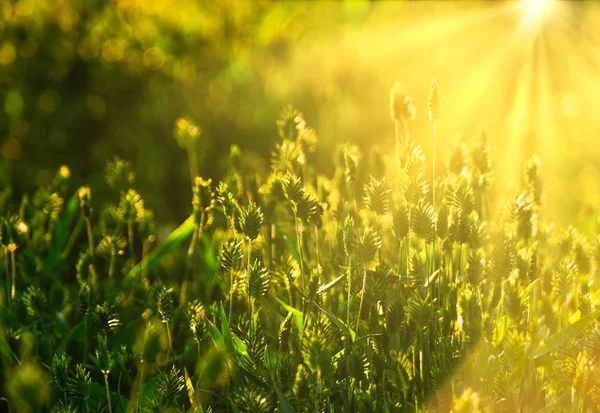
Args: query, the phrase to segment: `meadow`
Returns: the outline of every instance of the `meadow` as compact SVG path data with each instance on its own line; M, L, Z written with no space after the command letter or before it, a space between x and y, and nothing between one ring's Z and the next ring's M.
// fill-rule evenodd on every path
M419 142L435 139L439 115L447 104L433 80L426 108L417 108L398 82L390 89L389 114L395 133L395 148L388 153L364 152L352 144L340 144L332 157L333 175L318 174L312 162L319 150L319 138L299 110L286 106L275 123L280 137L268 161L269 175L259 174L258 159L232 145L226 174L217 183L195 175L190 163L192 201L188 220L157 243L154 213L136 189L136 177L129 162L116 157L106 162L105 183L113 199L100 204L89 186L71 188L69 167L61 166L51 184L23 197L18 205L4 204L1 232L2 293L0 350L5 394L1 402L12 411L99 412L146 411L199 412L349 412L354 411L435 412L597 411L600 407L600 332L598 302L599 241L572 228L560 228L544 220L544 189L537 157L523 166L521 189L492 215L488 197L495 176L485 132L481 132L474 147L456 146L447 160L426 158ZM193 145L202 131L191 119L178 118L172 131L178 144L194 158ZM411 126L417 112L430 121L430 136L411 136Z

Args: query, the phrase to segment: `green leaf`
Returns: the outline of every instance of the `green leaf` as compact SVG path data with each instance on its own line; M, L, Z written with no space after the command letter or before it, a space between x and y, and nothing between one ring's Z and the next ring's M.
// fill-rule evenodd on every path
M494 329L493 341L494 345L498 345L502 340L508 330L510 323L510 319L507 315L503 315L500 320L497 324L495 330Z
M182 242L190 237L195 228L194 217L190 217L185 221L181 225L168 235L166 239L151 253L147 256L147 269L152 270L159 264L163 257L169 253L174 249ZM128 278L137 278L142 270L142 262L139 262L127 275Z
M79 208L79 199L77 191L69 200L65 208L61 219L54 232L52 247L49 253L44 269L46 274L52 274L58 269L65 257L62 254L67 242L69 235L69 229L74 217L77 213ZM73 231L74 232L73 236L77 236L83 227L83 219L79 217Z
M280 407L280 411L283 413L296 413L295 409L292 406L285 396L285 395L279 387L274 381L273 384L279 401Z
M586 326L600 315L600 308L583 317L574 323L569 325L551 337L543 344L538 347L532 354L532 358L537 358L557 349L584 330Z
M184 366L184 371L185 383L189 401L193 411L195 412L199 409L196 403L196 397L194 387L191 380L187 370Z
M303 313L299 310L285 303L285 302L278 298L275 299L282 305L282 306L285 310L291 313L295 323L296 323L296 327L301 331L302 331L303 325Z
M16 355L12 350L7 342L3 336L0 336L0 353L2 354L10 360L12 364L20 365L20 361Z
M347 276L347 272L344 272L344 273L327 284L322 286L317 290L317 294L320 294L330 289L339 283L343 278Z
M520 301L522 305L523 305L533 290L539 279L537 279L532 282L521 292L520 297Z

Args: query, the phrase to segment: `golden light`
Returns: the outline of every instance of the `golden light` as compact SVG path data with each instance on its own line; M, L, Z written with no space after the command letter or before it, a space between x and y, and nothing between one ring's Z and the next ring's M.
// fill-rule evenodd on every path
M542 21L545 16L549 13L553 6L554 0L521 0L525 11L523 22L527 25L536 24Z

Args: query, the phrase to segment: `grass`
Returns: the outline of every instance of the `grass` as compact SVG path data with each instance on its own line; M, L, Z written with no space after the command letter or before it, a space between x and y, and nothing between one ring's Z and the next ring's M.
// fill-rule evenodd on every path
M0 345L4 406L15 412L39 411L308 412L398 411L511 412L562 411L583 412L600 410L600 333L597 280L600 266L600 241L571 228L562 230L545 221L539 161L534 158L525 168L521 191L508 201L501 215L491 216L488 195L493 171L484 134L472 149L457 147L445 168L427 161L417 139L408 135L415 110L411 100L396 84L391 92L390 107L396 138L396 153L372 163L350 145L340 147L333 176L320 175L312 160L319 140L300 112L288 107L276 122L281 140L272 153L269 176L256 174L250 159L235 146L231 152L229 173L217 184L193 175L191 217L157 245L154 217L136 189L131 165L117 158L108 163L106 181L115 195L112 203L96 206L91 188L69 189L67 169L61 167L52 186L40 189L2 213L2 284ZM176 138L183 148L201 132L190 120L177 120ZM429 105L434 137L442 100L434 82ZM179 261L181 271L169 270L168 261Z

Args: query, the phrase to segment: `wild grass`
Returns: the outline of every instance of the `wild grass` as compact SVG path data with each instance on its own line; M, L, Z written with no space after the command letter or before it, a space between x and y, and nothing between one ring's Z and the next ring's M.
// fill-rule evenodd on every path
M390 110L396 137L396 152L388 157L362 158L359 149L347 143L334 154L334 175L322 176L313 161L319 138L298 110L286 108L276 123L281 140L272 152L269 176L261 176L241 149L232 147L228 173L217 183L196 176L195 153L189 153L193 198L190 218L158 244L153 215L136 189L132 165L116 157L106 165L106 182L113 192L113 202L97 205L91 187L69 188L67 167L60 168L53 184L2 208L1 232L2 287L0 343L4 396L1 402L12 411L101 412L145 411L202 412L426 412L521 412L554 411L583 412L600 410L600 325L598 321L600 238L585 236L573 228L562 230L545 222L539 160L535 158L525 167L521 191L508 201L501 216L491 216L488 198L493 171L485 133L472 148L456 147L445 167L428 162L417 137L410 136L410 124L417 111L398 83L391 91ZM201 131L190 120L178 119L174 135L185 150ZM434 139L442 108L439 89L433 81L428 107Z

